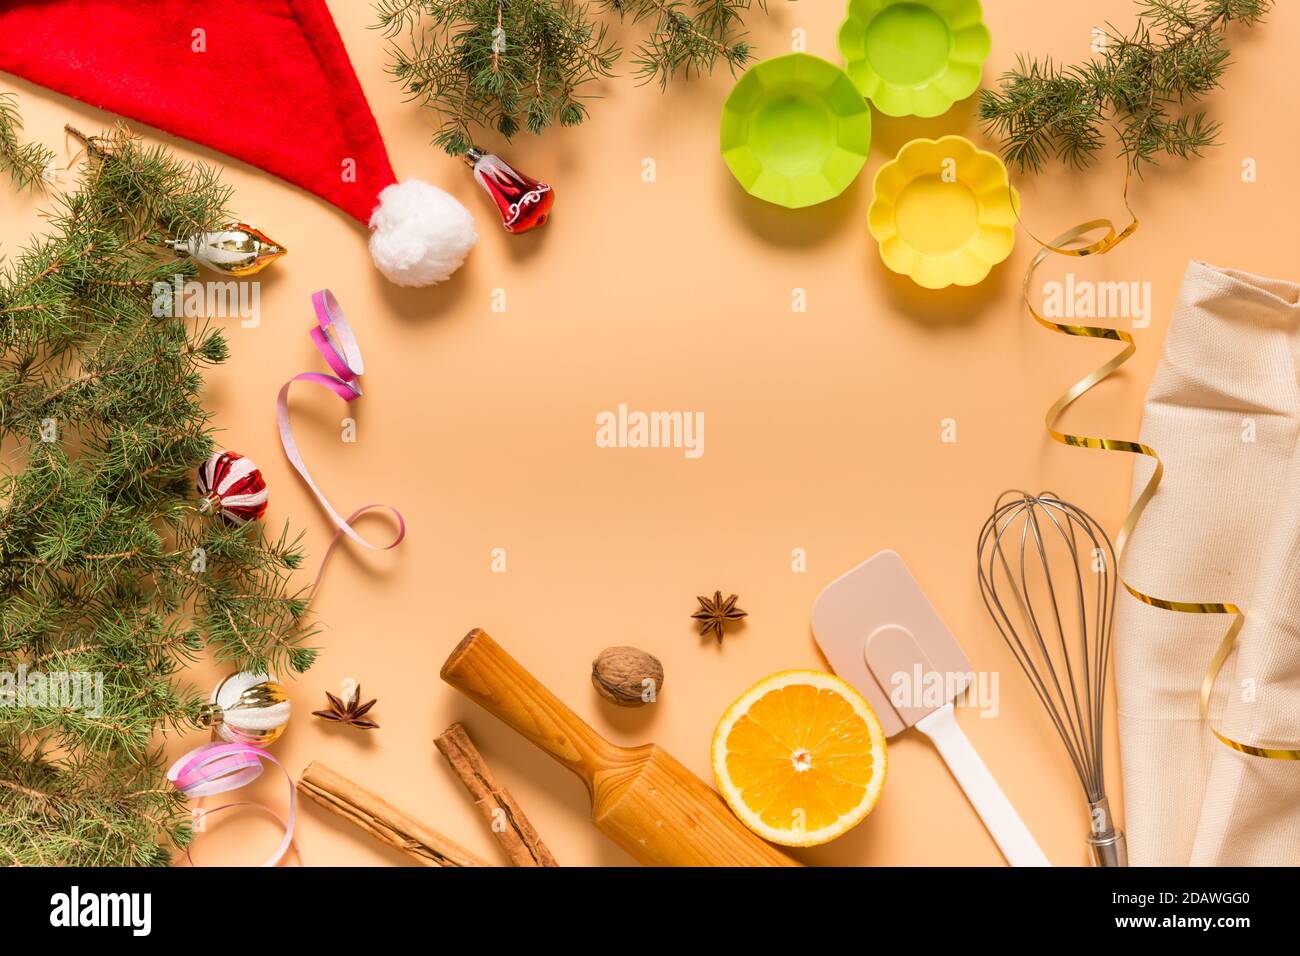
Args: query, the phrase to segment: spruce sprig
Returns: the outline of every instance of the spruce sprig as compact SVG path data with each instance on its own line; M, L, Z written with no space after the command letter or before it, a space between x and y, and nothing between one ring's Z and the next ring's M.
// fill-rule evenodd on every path
M591 85L613 74L623 50L609 38L608 26L597 19L601 12L648 26L649 36L638 46L632 63L642 82L658 81L664 88L671 78L708 72L724 62L733 71L752 57L752 49L743 36L742 14L756 4L766 11L766 0L598 0L593 4L572 0L376 0L377 28L390 38L388 71L410 98L435 111L438 124L433 143L455 156L471 149L477 129L494 130L508 139L524 128L535 135L555 125L575 126L587 119Z
M236 529L198 511L194 486L195 469L215 448L210 414L202 405L203 371L229 357L222 330L155 311L155 284L195 277L195 266L165 251L164 240L214 228L227 221L228 190L211 169L184 162L119 131L88 139L82 179L75 191L54 197L50 231L0 268L0 672L86 672L103 678L103 713L46 704L0 706L0 863L93 865L162 864L189 838L183 799L164 781L157 732L191 725L202 701L180 678L181 667L205 651L237 670L303 671L314 661L304 602L290 578L303 559L294 537L269 534L258 524Z
M1002 141L1003 157L1022 171L1038 172L1053 157L1078 167L1089 165L1105 145L1108 126L1117 129L1120 150L1130 169L1137 172L1166 158L1198 156L1217 143L1221 126L1202 111L1184 111L1219 85L1230 60L1225 31L1232 24L1254 25L1265 17L1273 0L1139 0L1137 25L1127 34L1107 24L1099 59L1061 67L1049 59L1019 57L1017 67L1001 76L998 88L981 90L979 112L987 133Z
M379 16L377 27L392 39L405 32L407 44L391 43L389 72L404 88L409 98L433 109L440 119L433 143L452 155L462 155L472 147L475 127L492 128L509 138L523 127L536 134L557 122L566 126L579 125L588 114L581 89L593 80L610 74L620 51L607 37L607 29L588 20L586 7L568 2L501 0L383 0L375 5Z
M54 152L40 143L22 143L19 136L22 126L16 96L10 92L0 91L0 169L4 169L19 190L38 188L43 184L45 171L54 160Z
M602 7L634 22L652 22L650 35L637 49L634 61L637 75L646 83L657 79L662 90L678 73L685 77L711 72L721 61L733 71L752 57L752 47L743 37L743 15L756 4L766 13L768 0L626 0L600 0Z

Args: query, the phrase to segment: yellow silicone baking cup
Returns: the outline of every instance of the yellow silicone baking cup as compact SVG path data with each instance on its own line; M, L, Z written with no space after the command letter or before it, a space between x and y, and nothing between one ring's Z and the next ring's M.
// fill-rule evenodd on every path
M880 168L874 180L874 196L868 215L870 233L878 241L881 258L887 267L928 289L976 285L987 277L992 267L1008 258L1014 246L1019 200L1010 185L1006 167L996 155L982 150L963 137L952 135L936 140L918 138L906 144L894 159Z

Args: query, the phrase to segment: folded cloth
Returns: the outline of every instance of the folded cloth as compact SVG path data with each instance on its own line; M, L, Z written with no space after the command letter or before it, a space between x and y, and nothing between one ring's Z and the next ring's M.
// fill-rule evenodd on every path
M1300 398L1300 285L1192 261L1187 268L1162 357L1146 398L1141 436L1165 461L1165 476L1129 544L1122 569L1125 580L1144 593L1171 600L1233 602L1245 608L1247 619L1234 652L1220 673L1210 707L1214 725L1232 739L1259 746L1300 746ZM1199 691L1213 654L1231 622L1230 616L1174 613L1122 598L1116 619L1116 673L1125 814L1132 865L1295 865L1300 862L1300 763L1243 755L1217 741L1199 715ZM1133 498L1144 488L1155 465L1143 457L1135 465Z

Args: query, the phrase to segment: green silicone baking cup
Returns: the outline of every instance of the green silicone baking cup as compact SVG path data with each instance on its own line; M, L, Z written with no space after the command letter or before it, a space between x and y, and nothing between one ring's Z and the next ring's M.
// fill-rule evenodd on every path
M979 0L849 0L848 16L838 34L838 44L846 63L846 69L861 92L886 116L938 117L978 88L983 64L991 49L991 37L983 21Z
M789 208L800 208L827 201L842 193L856 178L866 161L871 141L871 113L850 77L836 65L809 54L795 53L763 61L750 68L738 81L724 104L720 130L721 152L728 167L745 190L757 198Z

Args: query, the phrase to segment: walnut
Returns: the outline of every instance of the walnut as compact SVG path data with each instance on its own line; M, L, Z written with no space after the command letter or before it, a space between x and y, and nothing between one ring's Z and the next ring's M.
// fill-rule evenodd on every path
M617 646L604 649L592 663L592 683L601 696L619 706L634 707L655 701L664 681L664 672L660 661L652 655L635 647Z

